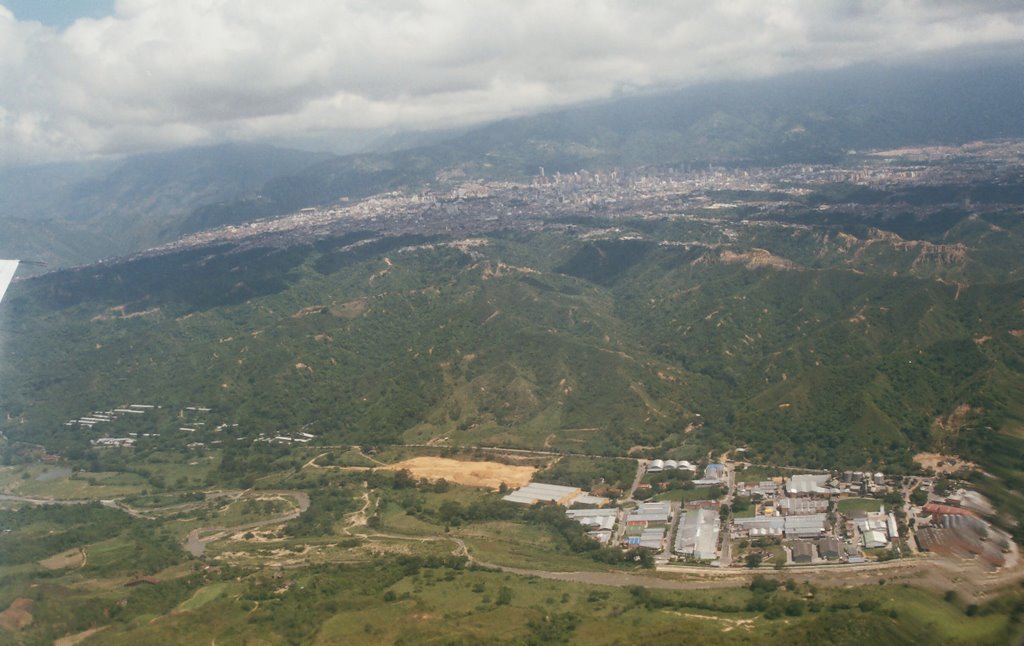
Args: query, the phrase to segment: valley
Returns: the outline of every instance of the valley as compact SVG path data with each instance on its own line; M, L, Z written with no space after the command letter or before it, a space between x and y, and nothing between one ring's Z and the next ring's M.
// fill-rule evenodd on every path
M809 635L906 640L937 632L944 639L996 644L1018 635L1022 482L1024 279L1019 201L1021 142L997 141L958 147L866 152L839 164L538 174L526 182L486 180L384 195L201 232L133 256L15 281L3 307L2 578L17 638L41 641L85 635L89 643L168 642L198 624L219 640L330 643L342 638L385 643L420 635L444 617L444 634L471 640L513 620L512 640L555 634L602 643L687 627L711 643L746 638L782 642ZM502 500L528 482L554 485L603 507L569 518L560 506Z

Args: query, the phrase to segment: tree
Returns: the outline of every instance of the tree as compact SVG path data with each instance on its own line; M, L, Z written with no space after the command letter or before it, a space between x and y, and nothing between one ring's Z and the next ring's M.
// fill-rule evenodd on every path
M753 569L758 568L761 564L763 560L763 557L761 553L751 553L746 556L745 563L746 567Z
M510 604L513 598L513 590L507 586L501 586L499 589L496 600L496 605L506 605Z

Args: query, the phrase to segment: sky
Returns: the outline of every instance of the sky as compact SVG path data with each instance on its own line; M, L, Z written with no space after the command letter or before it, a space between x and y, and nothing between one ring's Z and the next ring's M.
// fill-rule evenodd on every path
M296 141L329 143L364 133L458 128L590 100L722 79L755 78L808 69L824 69L871 62L889 64L962 48L1016 46L1024 42L1024 3L1019 0L529 0L301 0L0 0L0 167L92 158L231 141Z

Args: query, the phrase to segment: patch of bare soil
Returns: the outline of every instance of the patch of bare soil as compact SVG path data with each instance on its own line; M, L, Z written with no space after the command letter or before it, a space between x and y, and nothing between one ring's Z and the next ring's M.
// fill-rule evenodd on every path
M366 298L362 298L344 303L331 305L329 309L330 313L337 317L350 320L360 316L366 309Z
M47 558L39 561L39 565L48 570L55 570L73 567L81 567L85 562L85 554L83 550L77 548Z
M529 483L536 468L529 466L514 466L496 462L466 461L435 457L417 457L384 467L390 470L408 469L416 478L425 478L429 480L437 480L442 478L448 481L469 486L498 489L503 482L510 487L519 487Z
M108 309L106 313L94 316L91 321L105 321L123 319L129 319L147 316L157 314L161 311L159 307L157 307L141 311L126 313L126 305L120 305Z
M326 307L321 305L315 305L302 308L290 316L293 318L301 318L307 316L324 312L326 309Z
M485 280L493 278L500 278L507 275L520 273L521 274L535 274L539 273L536 269L528 267L523 267L510 265L500 261L493 265L489 260L480 265L482 269L481 277Z
M772 254L768 251L763 249L754 249L750 251L738 253L727 250L723 250L719 255L720 262L741 264L745 265L748 269L755 269L765 267L770 267L780 269L795 270L801 268L796 263Z
M974 464L959 457L954 455L947 455L936 453L922 452L913 456L913 460L925 469L932 469L935 473L940 474L950 473L958 471L964 468L975 468Z
M20 630L32 624L33 618L30 612L34 604L33 600L19 597L14 600L7 609L0 613L0 628L12 632Z
M944 418L940 416L933 421L933 430L941 432L945 434L957 434L967 421L968 417L974 410L969 404L963 403L957 407L954 411ZM978 412L982 412L979 408Z
M106 625L102 627L92 628L75 634L66 636L55 640L53 646L74 646L84 641L93 635L105 629Z

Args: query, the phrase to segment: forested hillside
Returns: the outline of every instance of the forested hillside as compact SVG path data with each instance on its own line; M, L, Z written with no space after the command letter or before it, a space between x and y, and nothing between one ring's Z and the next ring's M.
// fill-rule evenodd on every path
M357 233L305 246L240 250L224 245L45 276L12 287L4 329L6 434L74 452L87 451L89 432L62 427L64 421L94 409L150 400L171 407L200 403L221 412L244 436L304 429L331 443L443 443L529 447L619 455L634 452L695 457L740 445L777 463L822 467L910 467L910 455L923 448L960 449L985 462L994 441L1017 445L1024 425L1023 281L1019 261L1008 260L1024 243L1020 219L967 217L947 228L941 244L899 237L888 231L855 223L846 228L773 221L748 225L725 215L720 219L596 219L568 228L556 221L544 231L499 233L467 241L412 236L373 238ZM962 420L955 428L941 422L959 409ZM1007 475L1021 467L1002 455Z

